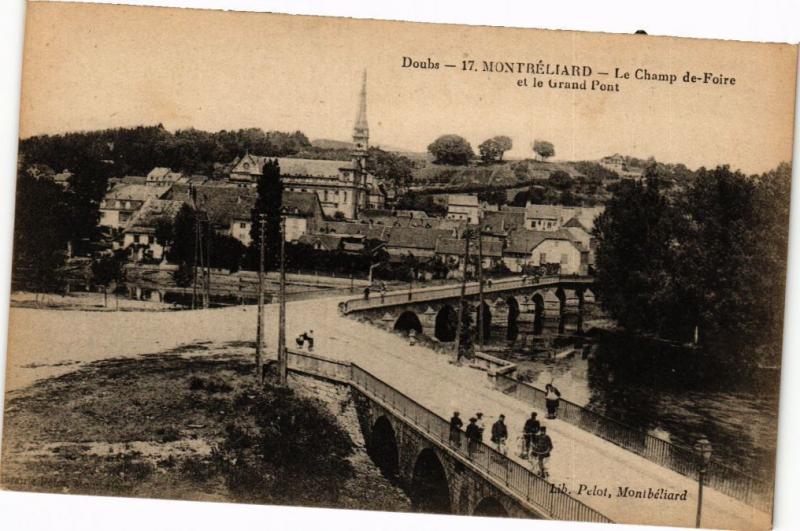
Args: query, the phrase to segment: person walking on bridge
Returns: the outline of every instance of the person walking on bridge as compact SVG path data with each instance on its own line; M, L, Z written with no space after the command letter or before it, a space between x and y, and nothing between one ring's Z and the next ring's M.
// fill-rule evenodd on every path
M557 418L557 414L561 393L555 386L550 383L545 386L545 403L547 411L547 419L553 419Z
M482 443L485 429L485 422L483 418L483 412L476 412L476 425L479 431L479 439Z
M475 417L471 417L466 430L468 458L472 459L476 453L481 437L480 429L478 427L476 423L477 419Z
M534 437L532 445L532 451L531 458L536 457L539 469L538 473L540 477L547 479L549 475L546 469L546 463L550 456L550 453L553 448L553 443L546 431L546 427L542 426L539 430L538 434Z
M530 418L526 420L523 430L523 447L521 455L522 458L526 458L531 450L531 446L534 438L539 431L540 427L540 422L538 421L536 412L532 412Z
M503 455L507 455L507 447L506 443L508 436L508 431L504 422L505 416L500 413L498 420L492 425L491 436L491 440L495 445L497 451Z
M451 445L456 447L460 447L461 441L461 429L463 425L463 422L460 418L460 413L456 410L450 420L450 426L449 441Z

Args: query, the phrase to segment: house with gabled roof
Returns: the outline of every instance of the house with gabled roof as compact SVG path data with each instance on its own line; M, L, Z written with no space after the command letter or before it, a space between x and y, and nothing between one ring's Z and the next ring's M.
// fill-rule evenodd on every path
M185 204L183 201L149 198L129 221L124 229L122 249L132 249L132 258L136 261L141 261L146 259L159 260L163 259L165 250L164 242L159 241L156 232L160 222L173 223L178 213Z
M99 205L100 220L98 224L103 227L108 227L114 229L120 229L125 227L134 215L144 204L148 199L161 198L169 190L159 187L154 187L141 184L118 184L105 194Z
M526 266L543 266L547 264L558 265L560 274L585 274L588 270L589 249L585 248L565 229L560 229L555 231L535 231L523 230L515 231L509 235L506 247L503 252L503 261L512 272L521 272Z

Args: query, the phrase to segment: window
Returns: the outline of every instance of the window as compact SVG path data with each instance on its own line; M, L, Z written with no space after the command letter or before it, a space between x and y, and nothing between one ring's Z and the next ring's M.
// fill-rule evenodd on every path
M541 253L540 254L540 264L546 264L547 262L547 254L543 252Z
M561 256L560 262L563 266L564 265L568 264L568 256L566 253L562 253Z
M139 244L140 242L140 235L136 234L133 237L133 239L134 243Z
M247 223L245 222L241 222L239 225L241 229L246 229L247 225Z

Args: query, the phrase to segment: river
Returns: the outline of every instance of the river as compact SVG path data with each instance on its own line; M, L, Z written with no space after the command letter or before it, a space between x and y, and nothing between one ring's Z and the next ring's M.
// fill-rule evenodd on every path
M706 436L714 447L714 456L724 463L758 477L773 478L776 447L779 371L719 369L704 375L681 361L681 356L697 355L642 342L632 342L608 333L594 338L590 355L584 357L580 350L554 358L543 356L530 357L528 349L506 347L501 354L519 365L519 373L540 389L552 382L567 400L676 444L691 448L698 438ZM504 345L504 340L489 340L496 348Z

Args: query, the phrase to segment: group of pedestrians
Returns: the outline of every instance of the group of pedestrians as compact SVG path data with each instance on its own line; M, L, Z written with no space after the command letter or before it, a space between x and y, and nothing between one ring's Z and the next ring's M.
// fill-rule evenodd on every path
M308 330L299 335L295 340L298 348L303 349L306 343L308 343L308 351L311 352L314 350L314 337L313 330Z
M532 412L530 417L525 423L523 429L522 446L520 450L520 457L530 460L532 469L535 461L538 466L538 474L545 479L549 476L545 466L553 448L553 443L545 427L538 421L536 412ZM474 416L469 418L464 432L467 442L467 457L472 460L478 452L479 446L483 439L485 428L483 413L477 412ZM491 442L498 453L507 456L508 429L505 423L505 415L501 413L491 427ZM458 411L454 411L450 421L449 443L456 448L461 448L463 422Z

